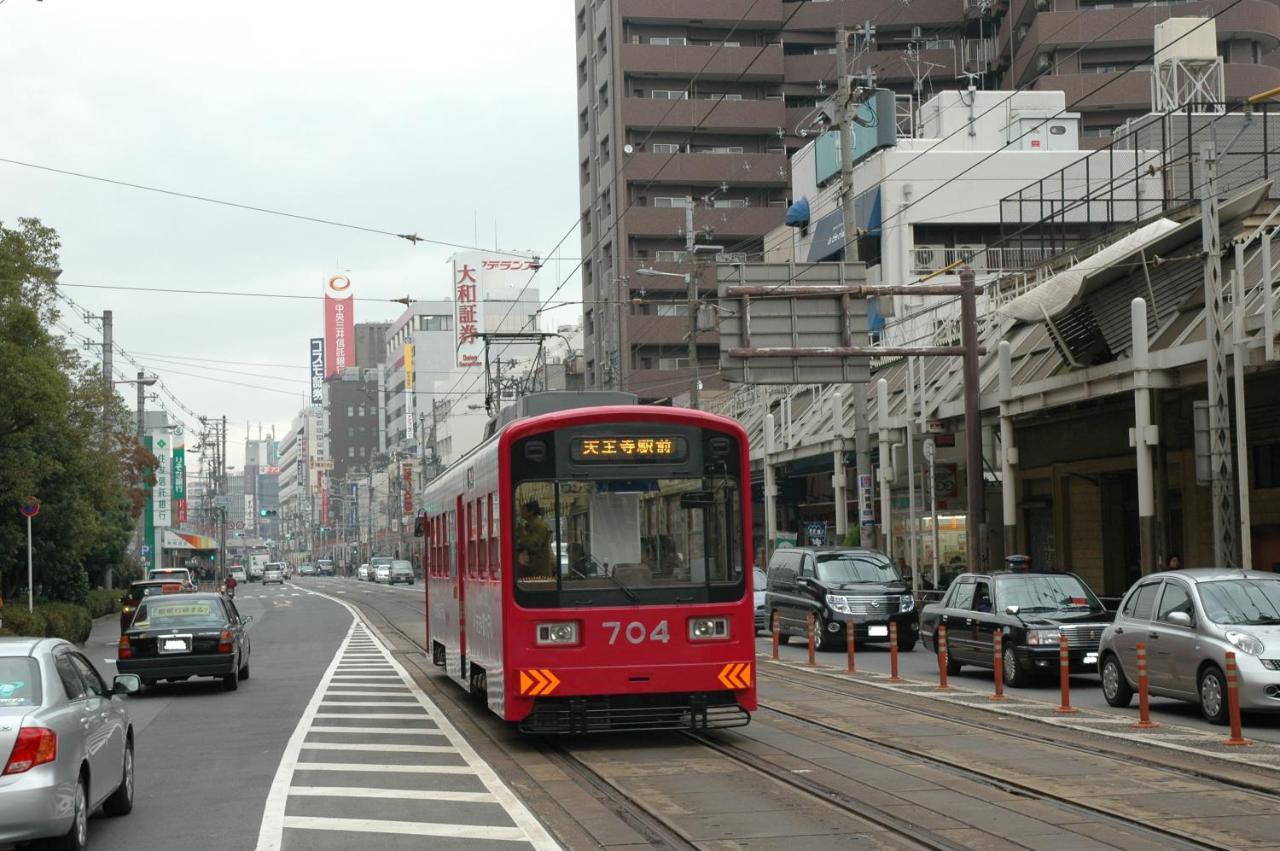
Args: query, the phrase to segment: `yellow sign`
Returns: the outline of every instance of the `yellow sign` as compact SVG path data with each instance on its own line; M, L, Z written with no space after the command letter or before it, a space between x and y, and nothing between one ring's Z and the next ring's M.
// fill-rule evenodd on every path
M519 691L522 696L547 696L559 686L560 680L548 669L530 669L520 672L520 686Z
M681 461L687 456L687 441L680 437L618 436L608 437L574 438L571 442L571 455L575 461L631 461L660 460Z
M404 361L405 387L406 391L414 391L414 366L413 361L414 347L412 343L405 343L403 348L404 352Z
M749 688L751 684L751 663L730 663L721 670L718 676L719 681L727 688L737 690Z

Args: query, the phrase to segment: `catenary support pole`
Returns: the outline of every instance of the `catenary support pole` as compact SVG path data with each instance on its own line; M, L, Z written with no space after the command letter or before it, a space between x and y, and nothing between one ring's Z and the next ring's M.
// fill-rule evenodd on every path
M775 422L772 414L767 414L764 418L764 447L763 470L764 509L765 513L764 524L765 533L764 550L764 561L768 564L777 536L776 521L776 505L777 489L772 461L774 446Z
M136 422L137 436L140 443L143 438L145 427L145 373L139 369L136 376L136 412L137 424Z
M29 514L26 518L27 522L27 550L28 572L28 611L32 613L34 606L33 556L32 533L32 518Z
M104 309L102 316L102 372L107 401L104 406L104 414L108 413L110 404L115 399L113 379L113 311ZM105 570L104 581L104 589L113 590L113 569L109 567Z
M1240 566L1245 569L1252 569L1251 517L1249 473L1250 468L1247 439L1246 416L1246 396L1244 371L1248 357L1248 337L1245 326L1244 245L1238 242L1235 246L1235 268L1232 280L1233 341L1234 345L1232 362L1234 394L1236 461L1240 547Z
M880 522L882 545L881 549L888 557L893 558L893 544L891 518L891 489L893 475L890 440L890 434L888 426L889 408L889 396L887 379L880 378L877 382L879 457L881 516Z
M1010 343L1006 340L999 343L998 357L999 371L999 391L1001 411L1000 429L1001 447L1001 470L1002 510L1004 529L1004 552L1006 556L1017 552L1017 485L1015 469L1017 462L1017 450L1014 444L1014 429L1011 411L1012 393L1012 364Z
M918 599L921 591L917 538L917 524L915 490L916 470L914 456L914 419L912 413L914 395L911 390L914 382L914 359L908 358L907 362L908 372L908 379L905 396L908 401L907 414L905 425L906 458L908 493L908 521L905 541L912 578L912 594Z
M843 448L833 451L833 470L832 481L837 543L842 543L848 531L848 507L846 457ZM831 399L832 433L842 446L845 438L845 430L843 406L843 396L839 393L833 393Z
M693 197L685 196L685 221L686 261L694 261L694 270L685 274L690 325L687 355L692 373L690 389L690 409L699 409L699 386L700 382L697 340L698 326L698 272L696 263Z
M1157 442L1153 434L1154 427L1151 423L1151 401L1150 360L1148 346L1147 304L1143 298L1134 298L1131 303L1131 314L1133 349L1133 372L1135 423L1131 444L1135 449L1136 457L1140 555L1140 568L1143 575L1158 571L1155 554L1154 479L1152 448Z
M984 482L981 448L981 425L975 272L967 266L960 271L961 293L961 323L963 354L964 399L964 424L966 443L966 490L967 502L966 535L969 570L983 570L980 530L985 523Z

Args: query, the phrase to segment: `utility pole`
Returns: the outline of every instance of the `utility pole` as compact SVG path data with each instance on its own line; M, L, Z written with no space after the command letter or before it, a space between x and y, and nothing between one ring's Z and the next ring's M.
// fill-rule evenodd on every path
M139 369L136 379L136 398L137 436L140 443L143 439L145 428L144 416L145 400L145 388L146 384L145 373Z
M961 298L961 326L963 351L964 423L966 438L966 490L967 502L966 539L969 570L981 570L984 566L983 560L985 524L984 484L981 425L979 373L979 346L977 336L975 271L966 265L960 272Z
M1241 564L1234 522L1235 498L1232 475L1230 420L1230 378L1227 367L1226 307L1222 277L1217 176L1217 151L1212 141L1201 146L1199 155L1202 167L1201 197L1202 245L1205 261L1203 274L1208 352L1206 360L1210 447L1212 509L1215 564L1224 567L1237 567Z
M859 261L852 183L853 159L853 142L849 125L848 106L852 96L847 53L848 33L843 25L837 29L836 49L837 53L837 84L833 99L834 105L834 117L839 136L841 163L841 203L844 231L844 260ZM861 546L876 547L874 523L869 520L875 516L872 501L872 478L867 389L865 383L854 383L852 387L859 523L863 536L860 540ZM869 23L865 31L869 39L872 30Z
M113 311L104 309L102 316L102 345L103 351L102 360L103 380L108 389L112 388L113 376Z
M687 286L688 311L690 320L687 355L693 375L690 390L690 407L695 410L699 408L699 367L697 341L698 325L697 321L698 305L698 268L695 247L694 214L693 198L687 194L685 201L685 223L686 257L693 262L692 270L685 275Z

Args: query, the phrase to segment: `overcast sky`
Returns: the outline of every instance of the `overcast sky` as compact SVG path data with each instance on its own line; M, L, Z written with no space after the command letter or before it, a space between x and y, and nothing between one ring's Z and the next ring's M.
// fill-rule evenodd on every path
M497 241L505 248L535 250L545 257L577 219L574 35L571 0L484 0L456 3L421 0L227 0L209 5L172 0L2 0L0 15L0 157L374 228L489 248ZM196 202L0 163L0 220L11 226L19 216L36 216L61 234L64 283L248 291L319 295L325 275L348 271L358 297L442 298L449 292L448 248ZM75 288L63 292L91 311L114 310L116 339L196 413L230 418L230 463L240 465L245 422L281 429L304 402L307 340L322 333L322 302ZM545 268L535 281L545 298L575 266L574 258ZM393 319L399 305L357 302L356 321ZM82 333L99 333L69 310L62 321ZM580 254L576 230L560 246L564 259ZM576 273L555 300L581 298ZM213 359L290 365L284 368L210 363ZM575 307L557 313L557 321L577 321ZM212 381L210 377L272 388L263 390Z

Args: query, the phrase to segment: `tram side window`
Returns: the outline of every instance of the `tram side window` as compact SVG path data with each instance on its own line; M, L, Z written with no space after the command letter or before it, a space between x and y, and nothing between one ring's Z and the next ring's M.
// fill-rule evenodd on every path
M501 534L500 525L495 513L500 502L494 499L494 494L490 493L487 498L488 506L487 518L488 524L489 556L489 565L491 577L497 580L500 576L500 564L499 541Z
M487 540L485 521L484 500L478 497L475 501L476 509L476 531L477 575L481 578L488 578Z
M465 531L464 556L466 560L466 572L469 577L474 577L476 564L475 553L475 527L474 506L469 500L465 505Z
M447 545L446 554L448 569L448 575L456 579L458 575L458 519L456 510L451 510L447 516L446 527Z

